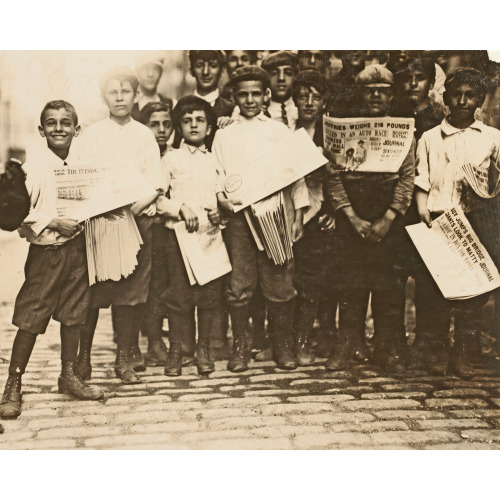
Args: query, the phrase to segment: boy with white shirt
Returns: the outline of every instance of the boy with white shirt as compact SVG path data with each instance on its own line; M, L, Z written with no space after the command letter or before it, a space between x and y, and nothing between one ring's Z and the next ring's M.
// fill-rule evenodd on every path
M418 143L417 153L416 200L420 219L430 227L433 219L457 205L462 207L472 227L489 252L496 252L496 243L490 244L498 234L498 224L491 223L492 218L488 216L488 204L495 201L479 198L468 185L461 169L462 164L470 163L488 168L491 176L497 175L500 168L500 131L475 119L475 113L484 101L487 89L485 79L481 72L472 68L456 68L446 77L444 101L451 112L441 124L425 132ZM420 350L424 366L432 372L443 374L449 369L463 378L470 378L475 374L469 358L474 342L478 340L482 306L487 300L488 294L461 301L449 301L444 298L422 262L416 278L415 302L416 306L416 334L415 347ZM455 318L455 333L453 349L449 349L448 335L452 312Z
M65 101L60 100L48 102L41 113L39 133L47 142L47 148L25 165L27 189L31 199L31 210L18 231L31 244L25 267L25 281L16 299L13 322L19 329L14 340L7 382L0 404L0 418L15 418L21 414L21 378L24 373L38 334L44 334L51 317L60 322L62 371L58 383L59 392L72 395L79 399L100 399L105 396L99 389L89 386L79 377L76 367L80 328L85 322L90 302L85 241L82 226L75 220L57 218L56 176L71 163L70 148L73 138L79 134L78 118L73 106Z
M141 312L141 308L146 302L149 290L151 270L151 247L153 218L156 212L154 202L159 194L155 194L134 203L130 206L143 241L137 257L138 263L132 275L117 281L100 282L92 287L92 304L86 328L82 330L79 358L79 369L84 378L91 378L90 351L97 321L99 308L112 306L113 325L117 335L118 350L115 365L115 371L125 384L141 383L135 372L145 370L144 362L138 346ZM160 155L157 143L151 129L131 118L131 111L136 98L138 80L129 68L118 68L107 73L101 78L100 85L102 99L109 109L109 117L88 127L82 135L82 158L89 163L101 164L123 162L132 163L157 191L161 186L161 176Z
M233 270L229 276L225 294L229 309L234 337L233 354L228 364L228 370L235 372L248 370L249 352L246 335L249 312L249 303L259 282L267 303L269 316L269 328L274 345L275 362L281 369L296 369L297 362L293 352L292 337L294 301L296 291L292 283L293 261L280 266L273 263L264 252L259 252L242 210L235 214L234 209L238 201L229 199L224 192L225 179L233 175L239 175L260 148L271 147L278 141L290 133L284 125L263 115L262 110L265 95L269 92L269 75L261 67L249 65L239 68L233 74L231 79L236 103L240 109L240 115L231 125L218 131L212 148L222 169L216 197L223 214L229 218L225 232L225 238ZM310 204L304 178L283 190L288 218L291 223L290 232L293 241L297 241L303 234L303 210Z

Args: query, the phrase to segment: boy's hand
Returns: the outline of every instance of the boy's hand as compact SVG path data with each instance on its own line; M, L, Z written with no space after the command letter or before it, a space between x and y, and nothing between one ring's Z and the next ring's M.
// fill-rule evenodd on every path
M299 218L300 219L295 219L293 223L292 222L291 232L292 242L294 243L296 242L303 237L304 233L303 221Z
M207 215L210 222L212 225L216 226L220 224L221 220L220 214L217 207L206 207L205 210L207 211Z
M188 232L196 232L199 227L199 223L198 218L193 210L188 207L187 205L183 204L181 208L179 213L181 217L185 222L186 226Z
M380 243L387 234L393 222L396 217L396 213L390 209L384 214L384 216L375 221L372 225L368 235L367 240L374 243Z
M235 121L231 116L222 116L218 118L217 123L217 127L221 129L222 129L229 125Z
M54 230L58 232L63 236L68 237L72 236L79 231L82 230L82 226L75 220L71 219L66 219L54 218L47 226L47 228Z
M431 216L429 210L424 210L426 211L419 212L420 220L427 225L427 227L431 228L432 226L432 221Z
M318 224L320 225L320 229L323 231L329 232L334 230L335 228L335 217L329 214L324 214L318 218Z
M233 199L228 199L224 193L218 193L217 196L218 203L223 212L226 212L227 214L231 214L231 215L235 213L234 209L236 205L240 205L243 203L239 200Z

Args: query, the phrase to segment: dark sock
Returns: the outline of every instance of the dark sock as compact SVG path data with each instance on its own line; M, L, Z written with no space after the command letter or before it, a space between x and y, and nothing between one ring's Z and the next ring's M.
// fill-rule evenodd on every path
M83 325L69 326L61 324L60 328L61 346L61 359L63 363L71 362L75 362L77 357L79 341L80 341L80 332Z
M117 345L120 350L126 350L130 349L138 338L139 318L137 316L139 312L134 306L112 306L112 314L114 327L117 335Z
M247 337L247 329L249 314L249 305L247 304L240 307L229 306L229 310L231 321L232 326L233 338Z
M158 317L154 315L149 315L151 316L144 317L142 323L143 332L145 333L148 339L149 343L156 341L160 341L162 337L162 331L163 319L162 317Z
M198 320L198 340L206 340L208 341L212 327L213 318L213 314L216 308L211 309L207 309L203 310L198 308L197 314Z
M36 341L37 334L32 333L24 330L19 329L14 340L9 368L9 375L20 375L24 374L27 365Z
M193 326L194 310L186 313L169 312L169 319L170 341L171 344L177 343L180 344L187 342L193 335Z

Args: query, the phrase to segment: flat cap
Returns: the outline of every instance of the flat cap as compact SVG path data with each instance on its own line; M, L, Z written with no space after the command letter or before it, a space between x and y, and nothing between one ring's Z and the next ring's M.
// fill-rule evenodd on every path
M232 73L230 81L231 86L235 85L241 81L261 81L263 84L265 89L269 88L270 82L268 73L262 68L256 65L250 65L246 66L243 66L237 69Z
M390 71L384 66L378 64L374 64L368 66L358 74L355 81L357 85L364 86L377 86L392 87L394 81L394 77L391 71Z
M262 62L262 67L267 71L275 68L279 66L289 65L297 69L299 65L299 61L298 56L291 52L282 50L271 54L264 58Z

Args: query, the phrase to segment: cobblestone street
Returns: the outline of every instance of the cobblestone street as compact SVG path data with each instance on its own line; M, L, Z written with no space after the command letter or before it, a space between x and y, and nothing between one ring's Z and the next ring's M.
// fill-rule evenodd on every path
M110 311L101 311L93 354L93 383L105 390L107 398L104 402L76 401L56 393L60 365L58 324L52 321L46 334L38 338L24 381L23 413L17 420L1 421L6 431L0 437L0 449L361 449L500 449L500 375L489 369L478 369L476 377L468 381L453 377L431 377L422 372L409 372L403 377L387 377L368 365L356 366L346 372L326 372L320 359L314 366L287 372L276 369L274 363L251 363L250 371L236 375L225 370L226 362L216 362L216 371L207 378L198 377L195 366L183 368L183 375L177 378L166 378L162 368L149 368L142 376L142 385L125 386L118 382L113 370L115 348L112 339ZM27 245L16 236L2 236L0 263L2 282L0 301L0 385L3 391L15 328L11 324L13 301L22 281L22 271ZM141 337L141 348L146 352L146 340Z

